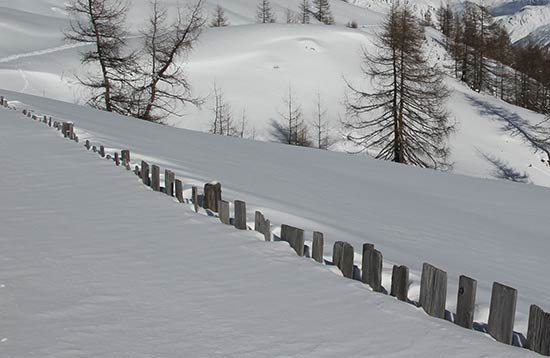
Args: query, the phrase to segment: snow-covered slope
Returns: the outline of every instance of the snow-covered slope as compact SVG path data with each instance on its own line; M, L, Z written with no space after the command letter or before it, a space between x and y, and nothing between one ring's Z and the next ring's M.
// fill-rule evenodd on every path
M536 357L530 351L497 343L482 333L465 330L449 322L428 317L421 309L367 289L362 283L341 278L327 267L296 256L286 243L265 242L253 232L236 231L144 187L134 175L61 136L57 132L12 111L0 109L0 160L2 164L0 214L2 257L0 261L0 356L11 357L328 357ZM486 181L425 171L346 155L213 136L144 123L62 103L3 93L61 118L73 118L80 137L107 144L107 150L130 146L134 162L142 158L175 169L188 188L193 179L222 178L225 198L245 198L252 208L261 207L273 219L326 231L328 240L355 238L354 246L367 240L379 246L389 260L412 264L414 287L410 298L416 299L420 262L426 260L450 270L449 300L453 302L457 272L470 274L479 279L477 320L486 318L489 280L497 279L519 288L519 328L524 331L525 302L545 303L550 291L544 280L548 267L544 208L550 193L541 188ZM20 108L26 105L11 101Z
M448 309L455 310L458 275L463 274L479 279L475 321L486 322L492 282L498 281L519 289L516 330L525 334L529 305L533 303L546 307L550 289L545 283L550 264L546 257L549 247L546 209L550 198L550 191L546 188L500 181L484 180L414 168L352 155L216 136L158 125L36 97L0 91L20 108L35 108L38 114L47 113L61 120L73 120L82 141L86 139L105 145L107 150L131 148L134 165L144 159L173 170L187 184L201 184L210 180L220 180L224 195L228 200L243 199L247 202L251 221L254 210L259 209L277 226L284 223L304 228L309 241L314 230L325 232L328 255L334 241L343 240L352 243L357 254L356 263L360 265L360 248L364 242L374 243L384 254L384 286L389 288L392 264L405 264L411 268L411 299L418 299L419 279L422 262L429 262L448 271L449 280Z
M332 136L337 139L341 138L340 121L344 116L343 100L345 92L343 77L364 88L369 88L370 80L362 78L360 53L363 46L369 51L377 51L371 41L378 30L388 4L382 1L367 8L332 0L333 11L339 26L274 24L270 25L254 25L255 0L226 0L223 4L231 23L238 26L206 30L184 66L189 75L195 94L206 98L206 104L200 109L188 107L182 110L183 117L171 117L167 123L179 127L207 131L210 127L213 103L211 96L215 82L224 93L232 109L235 121L240 121L243 111L247 118L247 136L262 140L272 140L270 122L279 119L284 107L282 98L291 86L307 120L312 118L317 91L321 94L332 128ZM81 104L86 95L73 76L91 70L80 65L78 52L80 48L63 43L61 31L67 21L61 0L12 1L0 0L0 17L3 22L11 24L8 32L0 32L0 41L5 44L0 50L0 79L2 88ZM506 178L550 187L550 169L532 149L519 138L504 130L507 121L514 120L519 123L539 123L543 116L512 106L493 98L475 93L449 78L448 83L453 92L448 106L458 130L450 140L454 172L486 178ZM448 58L440 43L439 33L430 30L426 49L428 57L446 66ZM133 0L129 20L134 32L146 16L148 7L146 0ZM280 19L287 7L296 10L295 0L272 0L273 5ZM354 31L341 25L356 20L362 29ZM414 3L421 10L430 5L429 1ZM332 150L346 150L342 142L333 145ZM218 1L207 1L207 14ZM366 2L357 1L357 5L366 6ZM178 1L167 1L170 7ZM42 37L34 35L38 30Z

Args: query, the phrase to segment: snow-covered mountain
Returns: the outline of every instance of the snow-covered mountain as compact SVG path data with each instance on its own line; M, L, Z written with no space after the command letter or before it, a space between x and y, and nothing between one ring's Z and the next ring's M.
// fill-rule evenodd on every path
M178 127L208 131L213 114L211 94L215 82L223 91L236 119L246 114L248 136L260 140L272 140L270 122L279 119L285 93L291 85L307 119L313 116L315 96L320 93L331 123L333 138L341 138L340 121L344 114L343 101L345 93L344 78L367 89L371 84L361 71L361 47L374 52L373 40L389 4L383 1L368 3L362 0L352 4L337 0L330 2L336 22L336 26L284 24L255 25L256 0L225 0L222 4L232 26L206 30L188 59L182 59L195 94L206 98L206 104L199 109L188 106L183 111L184 117L170 117L168 123ZM75 74L82 74L89 70L79 64L79 47L64 42L62 32L68 26L64 0L32 0L20 1L0 0L0 23L4 30L0 34L0 74L1 88L82 104L85 94L75 79ZM457 123L457 132L450 138L451 156L455 173L488 178L502 178L550 186L550 169L540 153L534 153L533 149L520 138L505 129L511 121L518 123L537 123L543 120L543 116L508 104L489 96L473 92L462 84L449 77L447 82L452 91L447 107ZM428 32L426 51L433 61L445 66L449 58L441 44L440 34L433 30ZM149 4L148 0L133 0L128 20L135 34L147 16ZM298 3L294 0L271 0L276 16L283 20L287 8L297 11ZM419 11L430 7L434 9L439 5L426 0L414 4ZM209 15L219 1L207 0L205 13ZM356 21L360 28L356 30L343 26L350 21ZM331 150L346 150L344 142L337 142ZM165 1L171 7L179 1ZM135 45L140 39L132 39Z

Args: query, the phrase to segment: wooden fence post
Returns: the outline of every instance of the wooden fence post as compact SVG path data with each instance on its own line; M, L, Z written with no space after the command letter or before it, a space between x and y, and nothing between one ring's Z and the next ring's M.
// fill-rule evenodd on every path
M342 246L341 253L340 265L340 269L344 277L352 279L353 278L354 260L354 251L353 246L346 242L344 242Z
M74 130L74 126L72 122L63 122L62 125L62 133L64 136L65 137L72 137L73 132ZM30 112L29 113L30 115Z
M374 245L369 243L364 243L362 249L362 277L361 281L366 284L370 284L370 275L369 271L370 255L371 257L373 250L374 252Z
M203 201L203 208L208 209L214 212L218 212L218 203L222 198L221 184L218 182L214 182L210 183L206 183L204 186Z
M116 152L115 151L114 156L115 165L118 166L120 165L120 161L119 154L120 153Z
M390 295L398 298L398 300L407 302L408 298L408 290L409 274L409 270L407 266L402 265L400 266L394 265L392 271L392 278Z
M550 356L550 314L544 311L536 305L530 305L526 347L526 348L533 351L546 356Z
M91 145L89 140L86 140L85 145L84 145L87 150L90 150Z
M320 263L324 263L324 238L323 233L319 232L313 232L313 241L312 254L312 258L316 261Z
M382 286L382 275L383 257L381 252L375 249L371 253L369 258L370 260L369 265L369 283L374 292L382 292L383 287Z
M105 151L105 149L103 145L101 145L99 151L100 156L104 158L106 156Z
M344 242L342 241L337 241L333 244L332 257L332 263L339 268L341 267L342 247L343 249Z
M242 230L246 230L247 229L246 214L246 204L244 201L236 200L234 202L234 224L235 228Z
M122 162L124 166L129 165L130 163L130 151L128 150L122 150L121 152Z
M177 200L181 203L185 202L184 201L183 196L183 184L181 180L177 179L175 181L175 193Z
M143 184L148 186L150 185L149 172L149 166L147 162L143 161L141 163L141 169L140 171Z
M447 273L427 263L424 263L422 273L421 280L420 297L419 301L420 305L428 315L439 318L444 318L445 316L446 293L447 289Z
M218 204L219 212L219 218L222 223L226 225L230 225L230 207L229 202L224 200L220 200Z
M175 173L167 169L165 171L165 192L167 196L173 197L174 195L174 187Z
M515 315L517 295L517 290L511 287L495 282L494 281L492 290L489 316L488 323L488 333L498 341L507 344L512 344L513 338L513 331Z
M198 204L198 188L195 186L193 186L192 189L192 201L194 205L194 208L195 212L198 212L199 205Z
M97 149L95 145L93 147L92 145L92 150L95 154L97 151Z
M263 233L263 225L265 220L264 219L263 215L260 211L256 211L255 214L255 220L254 229L256 232Z
M281 240L288 242L293 249L294 249L298 256L304 256L304 231L298 228L283 224L281 227Z
M154 191L160 191L160 168L156 165L151 165L151 187L153 190Z
M474 316L477 284L477 281L467 276L461 275L459 278L459 286L457 298L457 306L456 311L455 324L468 329L472 329Z

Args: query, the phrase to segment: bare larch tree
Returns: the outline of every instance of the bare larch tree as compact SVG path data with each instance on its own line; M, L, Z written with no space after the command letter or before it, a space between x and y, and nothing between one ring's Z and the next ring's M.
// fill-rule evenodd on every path
M364 48L365 74L374 78L375 90L371 93L357 89L347 82L351 92L346 101L348 119L343 123L349 131L348 139L361 147L363 151L374 151L376 158L423 167L436 168L448 168L447 158L449 151L446 141L453 128L444 107L448 92L444 85L441 73L434 67L428 64L423 52L424 30L407 5L393 6L383 26L383 30L377 37L378 53L371 57Z
M144 55L145 59L142 63L141 73L142 85L137 88L134 97L136 106L132 114L139 118L150 121L159 121L171 114L177 114L177 108L188 103L196 105L200 105L204 100L192 97L190 85L182 69L181 58L190 51L200 34L205 22L202 13L203 0L199 0L185 10L178 8L175 20L169 24L167 9L161 5L159 0L152 0L152 10L148 28L144 32L145 45Z
M113 112L126 113L128 104L127 87L128 74L134 72L135 59L134 54L124 54L124 49L126 42L125 20L128 9L127 3L123 1L107 0L72 0L66 8L71 17L69 28L65 33L66 40L79 43L93 44L81 53L81 63L86 64L97 64L100 69L100 75L89 74L86 78L78 78L81 83L92 91L92 96L88 102L91 106Z
M260 0L260 1L257 6L256 21L258 23L274 23L276 20L270 3L269 0Z

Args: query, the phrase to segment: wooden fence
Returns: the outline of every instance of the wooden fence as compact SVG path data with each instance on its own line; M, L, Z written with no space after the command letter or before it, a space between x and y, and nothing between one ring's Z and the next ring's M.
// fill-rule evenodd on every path
M373 244L365 243L362 248L361 269L354 265L355 259L355 252L352 245L343 241L336 241L333 246L332 261L324 260L324 235L320 232L313 232L313 244L311 250L305 243L305 231L299 228L282 224L279 240L288 242L291 248L301 257L311 258L317 263L337 266L345 278L358 280L371 287L374 292L387 293L382 284L383 255ZM217 213L221 224L231 225L240 230L248 230L246 203L236 199L233 204L233 218L230 212L230 203L222 199L222 188L220 182L205 183L202 198L197 187L193 185L191 199L183 198L183 182L175 177L174 173L166 168L163 187L160 181L160 167L142 160L140 165L135 165L134 173L141 178L141 182L153 190L175 198L181 203L191 203L196 213L201 207L212 214ZM447 315L446 307L447 287L447 272L428 263L423 263L421 277L419 302L414 302L408 299L409 277L409 267L393 265L390 295L401 301L420 306L428 315L442 319L450 319L451 315ZM513 343L517 290L494 281L491 297L487 331L495 340L509 345ZM550 357L550 314L533 304L530 308L528 327L525 348ZM459 279L456 311L453 322L457 325L469 329L473 329L477 281L469 277L461 275ZM22 109L23 115L54 128L62 133L64 137L79 143L73 122L58 122L44 116L42 120L27 109ZM94 146L86 139L84 146L87 150L91 149L102 157L110 160L129 171L131 167L130 150L126 149L111 155L106 153L104 146ZM266 241L272 241L273 234L270 221L259 211L255 211L254 230L261 234ZM0 95L0 107L18 110L6 101L4 97Z

